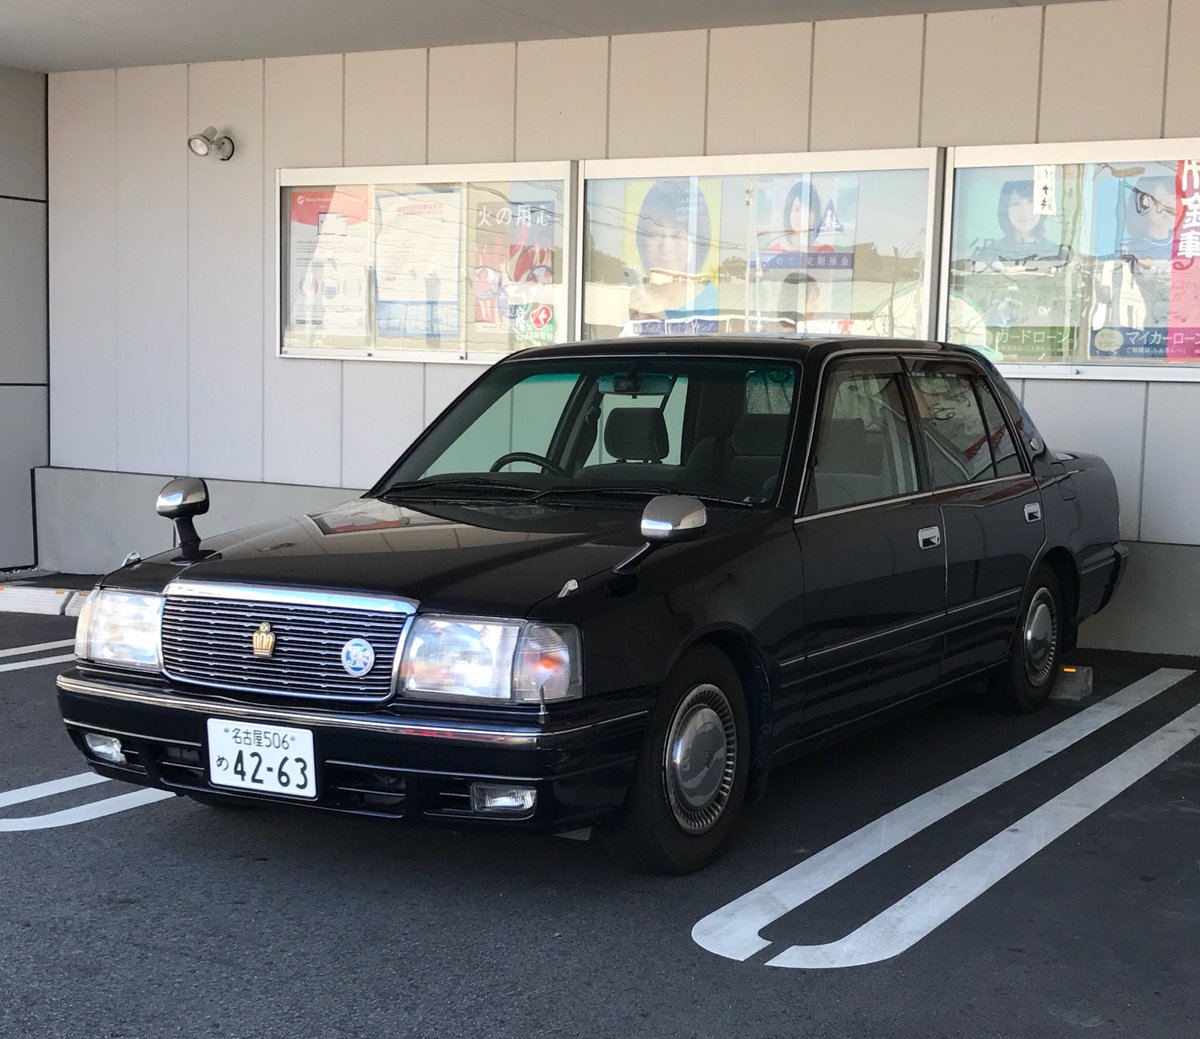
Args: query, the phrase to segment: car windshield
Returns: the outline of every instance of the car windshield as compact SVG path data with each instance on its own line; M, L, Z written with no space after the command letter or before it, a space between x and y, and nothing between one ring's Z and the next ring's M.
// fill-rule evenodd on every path
M790 435L799 369L790 362L754 360L622 357L584 360L519 361L497 365L452 406L374 490L381 498L487 496L581 500L592 494L616 500L671 492L753 506L774 498Z

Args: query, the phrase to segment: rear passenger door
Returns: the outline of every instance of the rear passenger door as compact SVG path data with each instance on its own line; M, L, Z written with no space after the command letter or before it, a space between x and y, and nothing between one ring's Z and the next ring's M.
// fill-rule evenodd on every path
M1008 653L1026 582L1045 539L1041 494L983 371L968 362L914 357L907 360L930 476L942 513L947 559L947 634L943 679L959 678L1004 659Z
M916 428L905 393L901 362L894 356L872 356L832 362L825 376L796 534L801 547L804 578L805 654L804 734L830 728L909 697L935 684L940 670L944 621L945 557L938 504L920 485Z

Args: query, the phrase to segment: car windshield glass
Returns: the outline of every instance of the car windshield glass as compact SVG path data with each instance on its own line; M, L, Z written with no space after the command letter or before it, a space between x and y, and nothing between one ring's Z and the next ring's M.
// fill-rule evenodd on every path
M661 357L621 357L581 360L519 361L497 365L446 411L375 490L381 496L515 496L552 502L557 494L577 501L590 489L613 501L665 493L687 494L738 504L757 504L774 499L790 436L799 368L791 362Z

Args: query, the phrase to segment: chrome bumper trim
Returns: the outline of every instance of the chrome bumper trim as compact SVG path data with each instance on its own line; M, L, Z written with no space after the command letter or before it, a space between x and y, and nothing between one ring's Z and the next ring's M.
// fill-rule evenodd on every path
M532 748L564 736L644 717L649 711L640 711L579 726L561 729L546 729L535 727L489 727L474 723L467 725L449 722L423 723L413 719L348 717L295 710L210 702L179 695L123 688L69 675L60 675L57 680L58 688L67 692L145 706L168 708L211 717L227 717L319 727L348 729L486 745Z

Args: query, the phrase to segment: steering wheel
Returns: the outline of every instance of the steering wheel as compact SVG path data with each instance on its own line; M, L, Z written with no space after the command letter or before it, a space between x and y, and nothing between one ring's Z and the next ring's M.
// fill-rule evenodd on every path
M570 474L558 465L545 457L530 452L520 451L514 451L502 455L493 462L488 471L493 473L498 472L503 466L512 462L521 461L537 465L554 475L565 478L570 478Z

